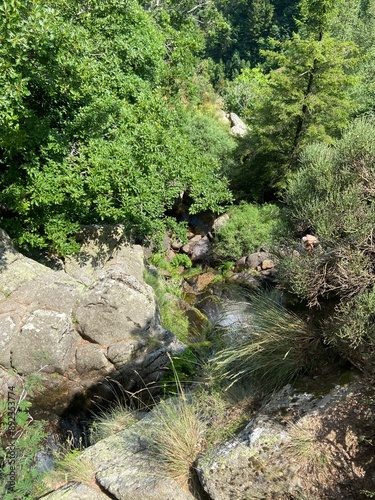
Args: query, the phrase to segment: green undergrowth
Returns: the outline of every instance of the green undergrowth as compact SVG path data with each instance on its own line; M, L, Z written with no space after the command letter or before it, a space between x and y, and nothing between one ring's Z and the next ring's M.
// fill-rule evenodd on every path
M250 204L242 202L240 205L231 207L228 211L230 215L229 219L223 227L217 231L215 239L214 250L215 258L219 260L237 260L243 256L269 248L273 241L273 232L279 217L279 209L276 205L268 204L260 205Z
M34 420L30 413L31 405L30 399L39 385L38 374L33 374L23 378L11 370L8 374L14 386L8 386L8 399L0 402L0 499L5 500L34 500L41 487L42 477L42 471L37 462L37 454L43 448L46 437L46 422Z
M146 270L144 276L145 282L153 288L158 302L162 325L173 332L180 341L187 342L189 331L189 320L179 306L179 302L182 294L180 286L181 279L175 278L171 278L168 282L157 272L150 270Z
M183 279L193 276L201 272L201 267L187 269L186 271L181 271L178 266L174 268L173 263L168 263L161 254L156 254L149 260L153 265L158 264L156 269L147 269L144 274L145 282L153 288L158 302L162 325L173 332L179 340L191 347L198 356L204 356L210 345L209 336L211 329L210 323L200 311L184 301ZM196 316L198 324L189 322L189 311L193 312ZM166 278L163 274L163 270L171 274ZM176 255L176 257L188 257L181 255Z

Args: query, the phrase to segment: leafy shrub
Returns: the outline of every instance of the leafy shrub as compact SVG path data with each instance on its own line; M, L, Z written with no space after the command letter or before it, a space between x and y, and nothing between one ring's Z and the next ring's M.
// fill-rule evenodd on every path
M375 347L375 325L374 321L375 309L375 286L372 290L368 290L356 296L352 301L341 303L336 309L337 330L336 335L340 338L345 340L354 348L364 343L368 343Z
M375 325L374 321L375 309L375 287L360 293L351 300L341 302L336 305L333 316L325 320L324 339L330 345L335 347L342 357L349 360L356 367L369 373L373 371L375 356Z
M161 253L156 253L151 255L148 261L150 264L160 269L163 269L168 271L172 271L172 267L170 263L166 261L166 257L165 254Z
M230 217L226 224L217 232L214 250L215 256L221 260L236 260L243 256L260 250L260 248L266 248L270 246L272 242L272 233L277 221L279 214L279 208L275 205L269 204L259 205L242 203L238 206L231 207L229 211Z
M334 298L338 296L342 299L349 300L373 285L375 281L375 275L371 272L372 266L371 257L347 245L337 247L327 252L308 254L284 256L278 263L278 278L283 287L301 299L306 301L309 307L318 307L323 299Z
M190 258L185 254L176 254L173 258L171 262L172 267L176 268L180 266L182 266L187 269L192 267L192 262Z
M165 22L158 25L151 14L134 0L94 2L77 17L75 2L26 2L15 0L0 9L8 21L0 26L1 48L0 82L4 92L0 107L4 119L0 124L0 158L3 174L0 179L0 222L19 246L45 248L61 254L77 251L76 235L81 224L104 223L123 223L129 235L138 241L161 240L165 230L177 227L167 215L179 193L188 189L192 202L191 213L203 210L218 210L232 199L222 168L236 143L218 120L201 112L200 100L193 106L186 106L180 93L180 86L171 80L170 74L182 76L189 67L190 77L196 68L196 52L200 50L199 29L189 22L189 29L175 30ZM190 32L191 44L186 44ZM169 43L174 48L167 53Z
M232 81L228 82L222 93L223 100L226 108L227 109L236 113L249 122L250 122L254 115L258 110L260 106L260 102L264 100L264 96L267 91L269 77L258 68L246 68Z
M231 327L229 345L216 354L211 363L214 374L229 387L239 381L243 379L255 389L264 392L270 392L281 387L294 379L297 375L313 366L320 351L320 341L319 337L312 327L292 312L287 310L270 292L251 295L247 309L243 314L241 321Z
M34 420L29 413L32 404L26 399L33 394L32 383L29 389L25 388L31 383L30 377L25 384L19 376L12 374L18 381L14 396L14 406L8 407L8 401L0 401L0 497L4 500L34 500L42 484L42 473L36 462L36 455L41 449L47 434L45 430L47 422ZM14 488L9 488L12 469L14 473L15 481Z

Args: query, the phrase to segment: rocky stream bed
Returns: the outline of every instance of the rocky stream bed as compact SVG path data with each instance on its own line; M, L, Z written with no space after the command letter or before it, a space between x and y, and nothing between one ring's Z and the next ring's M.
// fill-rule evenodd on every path
M5 399L8 389L36 372L40 378L32 399L33 417L47 419L51 433L46 450L42 450L37 459L48 467L52 464L50 451L70 433L76 443L91 444L85 437L94 406L110 405L116 393L113 388L121 387L121 394L131 394L147 387L147 395L153 400L171 356L182 353L186 346L162 326L154 291L144 281L144 249L123 242L120 227L97 227L86 228L80 255L47 267L17 252L4 232L0 233L1 271L0 278L0 335L1 397ZM301 378L296 385L288 385L252 408L252 417L234 434L202 451L195 462L190 487L162 474L147 429L158 425L157 409L153 409L129 427L86 448L80 456L80 466L88 472L84 481L71 481L44 495L44 499L90 500L95 499L169 500L206 499L218 500L283 499L361 499L375 492L375 474L373 450L374 422L374 392L371 383L349 366L338 369L325 368L313 378ZM207 265L214 225L202 235L190 234L189 243L183 247L166 237L165 246L168 260L180 252L188 255L194 263L203 263L202 271L183 280L184 308L191 324L198 328L201 316L227 326L241 314L238 286L248 288L271 285L277 272L271 255L261 252L243 257L231 272L230 286L217 279L219 273ZM225 315L219 303L230 300L232 307Z

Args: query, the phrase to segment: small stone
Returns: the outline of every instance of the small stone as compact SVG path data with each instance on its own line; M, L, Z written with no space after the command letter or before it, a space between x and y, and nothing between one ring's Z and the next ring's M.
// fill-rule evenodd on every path
M181 249L183 245L183 243L182 242L178 242L174 241L171 243L171 247L172 249L177 251Z
M264 260L261 265L262 270L266 270L271 269L274 267L274 263L270 260Z

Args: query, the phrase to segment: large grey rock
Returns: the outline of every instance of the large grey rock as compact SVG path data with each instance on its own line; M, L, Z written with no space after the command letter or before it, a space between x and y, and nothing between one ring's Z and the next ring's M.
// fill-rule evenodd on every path
M286 500L290 498L326 498L332 500L339 500L343 498L362 498L359 490L371 490L373 486L374 461L370 447L360 443L364 428L370 428L373 424L373 415L371 407L371 397L365 395L366 385L353 381L348 385L332 385L323 379L298 389L287 386L270 400L239 435L211 449L198 463L198 473L202 484L210 497L216 500L245 500L256 498Z
M238 115L233 112L229 114L229 118L232 126L231 127L231 131L232 135L238 136L241 137L245 136L248 132L248 128L244 122L238 117Z
M96 280L102 269L107 264L115 265L120 262L125 272L134 276L141 281L143 280L143 255L139 252L140 247L127 245L123 236L123 227L120 225L96 225L83 227L80 237L82 241L82 245L80 251L77 255L65 257L65 272L84 284L89 285Z
M11 356L12 366L17 372L27 375L34 373L41 370L45 373L56 373L63 375L67 372L69 367L74 360L77 345L80 341L80 337L75 330L70 316L63 312L59 312L55 310L42 310L38 309L31 312L24 321L20 329L12 339L12 354Z
M143 282L143 252L141 247L129 245L122 241L121 227L99 227L85 228L82 248L76 259L72 257L66 260L66 270L55 271L24 256L15 250L5 232L0 230L0 363L5 373L12 370L24 376L37 374L41 384L41 390L34 393L33 410L46 417L51 413L60 414L67 408L77 394L85 392L108 376L121 379L127 389L136 389L136 379L151 382L159 379L168 360L168 353L182 352L184 346L176 340L172 333L162 328L153 289ZM6 397L6 384L1 384L2 391L0 397Z
M182 488L178 483L161 472L160 466L154 453L150 449L150 445L146 437L149 433L148 429L158 422L152 412L138 423L112 436L101 441L85 450L83 454L84 460L88 460L96 471L95 477L101 487L119 500L137 499L141 500L193 500L193 496Z
M158 325L158 318L156 301L152 290L149 286L119 269L118 271L110 270L103 274L101 278L88 288L82 295L75 310L75 317L82 336L92 342L107 346L125 340L130 340L144 336Z

